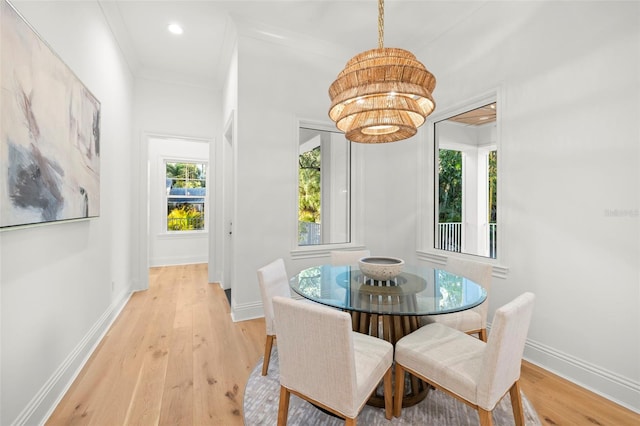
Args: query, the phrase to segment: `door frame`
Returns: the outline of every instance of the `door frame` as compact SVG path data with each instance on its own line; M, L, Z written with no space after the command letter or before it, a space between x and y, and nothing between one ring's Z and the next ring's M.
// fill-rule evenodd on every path
M140 143L138 171L138 197L133 202L133 208L137 215L137 240L132 243L138 244L137 251L134 245L134 252L138 253L137 265L138 269L132 286L134 291L147 290L149 286L149 238L150 232L149 228L150 198L150 167L149 148L152 139L164 139L187 140L209 143L210 147L216 145L212 139L185 135L176 135L148 132L142 132ZM209 231L209 263L215 254L211 249L211 241L215 239L216 229L210 226ZM209 194L210 205L218 201L217 194ZM213 152L211 147L208 164L216 164L215 158L211 158ZM217 183L211 181L215 179L215 175L210 177L210 187L215 188Z

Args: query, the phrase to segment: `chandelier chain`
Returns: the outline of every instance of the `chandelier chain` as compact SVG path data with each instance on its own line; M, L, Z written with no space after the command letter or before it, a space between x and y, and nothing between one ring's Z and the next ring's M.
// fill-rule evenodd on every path
M384 46L384 0L378 0L378 47L382 49Z

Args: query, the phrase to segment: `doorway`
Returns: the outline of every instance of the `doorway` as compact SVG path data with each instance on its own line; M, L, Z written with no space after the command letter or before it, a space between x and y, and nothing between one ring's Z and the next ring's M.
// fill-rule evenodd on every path
M233 224L235 208L235 181L234 177L235 163L235 142L234 113L233 111L225 127L224 138L222 149L223 164L222 168L223 178L223 227L224 231L223 246L221 252L222 262L222 273L221 286L227 295L231 307L232 305L233 270L234 264Z
M146 135L146 173L143 177L144 190L142 194L141 235L141 260L147 267L203 263L208 264L209 252L210 219L213 215L209 206L209 199L213 200L214 194L209 194L209 165L214 164L210 159L210 140L177 136L155 135ZM175 210L176 200L187 206L197 192L197 201L201 211L197 213L205 225L191 228L180 228L172 227L168 219L170 215L170 207ZM181 165L197 165L202 175L194 180L192 174L185 175L186 180L179 177L168 178L169 168L175 168L176 164ZM176 190L184 192L182 198L176 199ZM200 186L197 190L189 188L195 185Z

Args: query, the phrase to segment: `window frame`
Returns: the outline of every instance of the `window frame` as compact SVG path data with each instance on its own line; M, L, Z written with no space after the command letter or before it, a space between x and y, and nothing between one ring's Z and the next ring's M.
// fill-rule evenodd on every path
M362 230L360 225L363 219L362 207L363 203L362 176L363 172L361 159L362 155L360 144L350 142L350 169L349 173L350 185L350 212L349 225L350 233L349 242L341 243L329 243L314 245L298 245L298 210L299 206L298 189L299 182L298 177L298 165L300 141L300 129L305 128L342 134L333 123L304 119L298 119L296 123L294 142L292 149L292 164L296 166L292 168L293 188L295 192L292 196L294 204L291 210L294 214L292 220L293 224L292 233L291 249L290 253L292 258L308 258L326 255L332 250L365 248L362 244Z
M161 181L165 183L164 189L162 192L161 202L163 203L161 207L163 211L161 225L161 234L169 236L181 236L208 233L209 229L209 222L208 217L210 214L210 205L209 201L210 197L210 162L201 159L193 158L161 157L161 163L160 172L162 177ZM205 179L206 191L204 197L204 213L205 217L203 229L185 230L168 230L168 203L170 199L166 189L166 179L167 179L166 168L168 163L176 163L204 165L205 169ZM193 198L203 198L199 196Z
M503 243L504 239L504 224L497 234L496 249L498 255L494 258L474 254L454 252L435 248L435 238L437 227L436 183L438 182L438 174L435 144L435 124L454 116L480 107L496 101L498 107L496 121L496 149L498 157L497 172L498 177L496 210L499 223L503 225L506 221L503 206L502 185L500 179L502 172L504 160L502 155L501 128L501 118L505 105L502 88L498 88L475 97L454 104L450 107L438 110L430 116L424 126L426 131L421 133L422 142L418 149L419 166L418 179L418 246L417 255L419 259L428 261L438 264L444 264L449 257L467 258L494 264L494 273L500 276L506 276L507 269L498 265L504 261L505 247Z

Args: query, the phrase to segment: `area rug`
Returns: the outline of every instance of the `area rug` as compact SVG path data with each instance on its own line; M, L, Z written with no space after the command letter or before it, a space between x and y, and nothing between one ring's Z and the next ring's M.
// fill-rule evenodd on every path
M479 425L479 419L476 411L442 392L432 389L424 400L414 406L402 409L402 418L394 418L390 421L385 418L383 409L366 405L357 418L357 424L369 426L404 425L475 426ZM278 360L277 349L274 347L267 376L261 376L262 360L258 362L251 374L244 392L244 421L246 426L263 425L271 426L277 424L277 417L279 398ZM289 409L288 425L314 425L343 426L345 421L325 413L307 402L291 394ZM515 425L510 398L507 394L493 411L494 426ZM531 426L541 425L536 412L523 394L522 398L526 425Z

